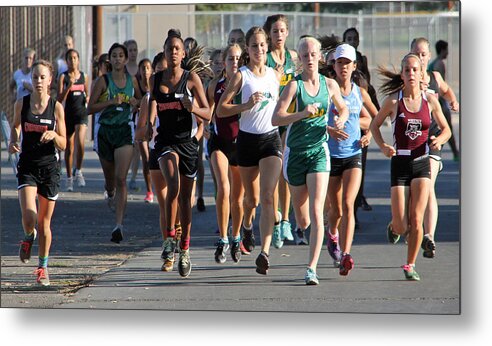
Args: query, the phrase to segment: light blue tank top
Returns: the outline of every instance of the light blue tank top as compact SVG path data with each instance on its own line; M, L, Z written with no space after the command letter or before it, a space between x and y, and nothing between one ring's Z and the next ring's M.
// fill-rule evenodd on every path
M360 113L363 105L361 93L359 88L356 84L352 83L352 90L348 96L342 96L349 110L349 117L345 125L344 131L349 135L349 138L340 142L330 136L328 140L328 144L331 157L340 158L346 158L361 153L361 149L359 143L361 137L360 126ZM328 125L334 127L335 125L334 117L338 116L338 112L333 103L332 102L328 116Z

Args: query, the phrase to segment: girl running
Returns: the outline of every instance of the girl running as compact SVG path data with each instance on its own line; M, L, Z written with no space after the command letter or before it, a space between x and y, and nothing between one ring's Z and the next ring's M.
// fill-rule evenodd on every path
M85 139L88 122L87 103L89 99L89 82L87 74L79 70L79 53L73 49L69 49L65 56L68 70L61 74L59 78L58 102L65 104L65 117L67 144L64 157L67 174L66 187L66 191L73 191L73 177L75 177L78 187L85 187L85 180L81 170L84 156ZM72 171L74 153L75 151L75 164L74 171Z
M243 203L244 214L242 228L243 244L247 251L252 251L255 246L253 223L255 209L260 201L262 207L260 217L261 252L256 260L256 272L266 275L269 267L269 251L275 219L274 194L281 168L282 161L281 142L277 127L272 125L271 119L278 97L280 75L273 69L265 65L267 49L267 35L261 27L253 27L246 33L246 51L250 59L232 78L218 103L216 115L220 118L240 114L241 118L237 140L237 157L241 178L245 191L245 197ZM238 102L231 105L232 99L237 96Z
M22 215L22 224L25 236L21 242L19 252L20 260L25 263L29 263L33 242L39 234L38 267L35 272L38 284L49 287L50 283L48 272L48 260L52 237L50 225L59 191L60 174L59 159L57 150L64 151L66 144L64 114L63 106L48 95L53 75L53 67L48 61L38 60L32 66L32 93L16 101L14 107L14 119L11 131L9 150L11 154L21 152L17 168L18 189L19 199ZM19 143L22 134L22 141Z
M434 238L438 217L438 205L435 190L435 185L437 177L443 167L441 154L441 150L431 150L429 151L431 174L431 184L429 198L424 218L424 235L422 243L423 256L427 258L434 258L436 247ZM459 104L453 91L444 80L439 72L433 71L428 71L427 67L431 58L430 43L426 38L421 37L413 40L411 44L411 52L417 55L421 59L425 73L421 85L422 89L428 92L438 94L448 101L453 111L459 111ZM433 117L429 132L429 136L435 136L439 134L440 130Z
M272 124L280 126L288 126L286 132L286 146L284 152L283 174L290 187L295 214L300 218L300 214L309 215L311 222L310 247L308 266L306 272L305 279L306 285L317 285L319 282L316 270L324 235L323 211L329 179L330 163L326 132L327 112L332 102L337 108L339 116L335 124L339 130L343 127L348 117L348 110L340 94L340 89L334 80L326 78L318 72L318 63L321 58L321 44L314 37L305 37L300 40L298 46L303 72L288 84L281 96L272 118Z
M329 214L329 231L327 235L327 245L329 253L336 265L340 264L340 275L347 275L354 266L354 262L350 253L355 229L354 203L361 183L362 175L362 148L369 146L370 134L361 135L361 130L368 130L372 118L366 109L375 116L378 112L366 90L354 83L353 74L357 68L355 48L347 44L341 44L336 48L334 70L336 74L336 81L340 87L341 95L349 110L349 116L343 129L336 129L335 124L340 112L331 105L329 113L328 124L329 138L328 143L330 151L331 161L330 183L328 188Z
M105 179L105 198L110 208L115 210L116 225L112 232L111 242L120 243L123 239L123 221L127 200L127 190L126 179L130 165L134 142L134 127L132 119L132 109L139 104L141 96L136 79L129 74L125 68L128 58L128 52L125 46L115 42L109 50L109 54L112 71L97 80L89 102L88 113L100 113L95 116L97 120L94 132L94 148L98 155L103 171Z
M240 229L243 213L243 207L242 203L244 192L237 162L237 153L236 144L239 128L239 114L226 117L217 117L214 110L214 126L208 143L212 166L217 182L216 210L220 236L214 256L217 263L224 263L226 259L226 253L229 248L228 230L229 214L232 219L232 243L230 247L230 253L234 262L239 262L241 257L240 241L241 243ZM229 45L223 52L222 57L225 68L223 74L211 82L208 88L207 93L209 104L212 107L218 103L222 94L227 87L232 77L239 71L242 48L237 44Z
M424 73L423 66L418 56L409 53L402 59L400 75L381 69L380 73L388 79L382 86L381 90L387 97L376 117L372 122L370 129L376 142L385 156L391 158L391 202L392 220L387 230L388 240L393 243L397 242L401 235L407 234L408 244L407 261L402 267L407 280L421 280L415 268L415 263L422 240L423 234L423 219L429 197L431 172L430 173L429 150L439 150L450 137L450 131L441 109L437 97L420 89ZM379 129L387 117L390 117L393 128L393 145L386 144ZM429 129L433 117L442 131L438 136L429 136Z
M149 164L149 148L148 143L146 139L137 140L137 142L139 153L142 163L142 170L145 184L146 188L146 195L143 200L147 203L153 203L154 199L154 195L152 191L151 179L150 175ZM137 76L137 80L140 91L142 95L146 95L150 91L149 86L149 81L153 71L152 64L150 60L145 58L139 62L138 67L139 72ZM140 111L136 113L136 123L138 123ZM138 171L138 164L137 169Z
M178 272L183 277L187 277L191 271L190 255L189 251L191 231L191 200L198 164L197 117L204 120L210 120L211 115L201 81L197 74L183 69L180 65L185 57L185 48L181 35L174 30L170 30L164 45L164 54L167 64L167 68L152 76L150 80L151 97L156 101L159 124L156 137L154 149L157 153L159 165L167 185L166 207L165 211L167 230L163 256L170 258L176 244L172 243L176 232L174 225L179 206L182 234L179 246L179 252Z
M267 54L267 61L266 65L280 71L282 75L280 82L280 87L279 94L281 94L287 83L295 77L296 73L296 65L298 58L297 51L286 49L286 41L289 35L288 20L284 14L273 15L268 17L264 25L264 29L269 37L269 51ZM294 237L292 233L289 217L289 213L291 205L291 197L288 185L282 174L279 175L278 189L275 194L275 210L277 210L277 203L281 212L276 214L276 218L274 228L272 242L275 248L281 248L285 240L293 241ZM307 243L299 227L296 231L296 244ZM285 134L286 126L280 126L279 131L282 142L282 148L285 148Z

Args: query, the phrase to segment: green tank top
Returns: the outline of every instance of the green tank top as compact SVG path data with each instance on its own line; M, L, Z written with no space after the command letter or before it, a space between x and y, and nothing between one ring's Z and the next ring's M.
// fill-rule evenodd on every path
M119 94L123 94L123 102L119 105L111 105L105 108L101 113L98 120L100 124L112 126L120 126L128 124L132 121L132 110L129 101L134 94L133 82L130 74L126 71L126 87L120 88L115 84L111 73L106 74L107 78L106 80L107 84L107 93L106 100L109 100L115 97Z
M284 72L280 82L280 86L279 95L291 79L292 80L295 76L295 72L296 68L290 52L287 48L285 53ZM267 54L267 60L266 65L270 67L275 68L277 64L272 55L270 50Z
M328 139L326 127L327 123L327 115L330 103L330 97L324 76L319 74L319 87L318 92L314 97L308 94L304 86L301 75L296 76L297 86L296 97L292 102L289 108L289 112L293 113L302 111L310 104L317 104L318 108L318 112L314 116L297 121L288 125L286 136L286 144L291 151L306 151L321 146Z

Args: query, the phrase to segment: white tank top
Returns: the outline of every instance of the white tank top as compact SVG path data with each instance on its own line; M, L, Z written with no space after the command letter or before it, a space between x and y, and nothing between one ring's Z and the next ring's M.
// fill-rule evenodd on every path
M255 134L262 134L270 132L278 128L273 126L271 121L273 113L277 103L279 95L279 82L273 69L266 66L266 72L263 77L259 77L253 74L247 66L242 66L239 70L242 75L242 85L239 94L241 98L240 103L246 103L252 94L259 91L264 94L264 100L257 103L254 107L249 110L242 112L239 122L239 129L242 131Z

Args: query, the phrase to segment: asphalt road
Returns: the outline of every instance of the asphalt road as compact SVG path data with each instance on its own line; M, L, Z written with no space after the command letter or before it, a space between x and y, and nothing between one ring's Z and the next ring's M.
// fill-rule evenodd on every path
M235 265L230 258L222 265L215 263L213 256L217 238L213 186L206 161L205 192L206 212L193 211L191 257L193 268L190 276L183 280L175 270L169 273L161 272L160 248L161 244L158 222L158 204L144 204L143 180L140 173L137 180L142 191L130 191L125 222L124 241L118 245L109 241L115 218L105 204L103 197L103 177L97 157L91 150L91 143L87 142L84 170L87 186L71 192L63 192L58 200L52 224L53 238L49 265L51 286L43 289L36 285L33 273L37 263L35 245L33 260L28 264L22 264L18 259L18 243L22 236L20 212L17 198L16 183L2 142L1 201L1 307L76 309L103 309L239 311L344 312L418 314L459 314L461 305L460 294L460 183L459 162L454 162L448 145L443 149L444 169L438 179L436 189L440 207L440 216L436 235L437 254L435 259L426 259L419 254L416 267L422 279L419 283L406 281L400 268L406 257L406 247L403 241L394 246L386 242L385 228L390 216L389 160L382 156L374 143L370 147L366 174L365 193L373 211L358 211L361 229L356 231L352 253L356 265L348 277L340 277L324 246L318 269L320 286L305 286L304 275L308 257L308 247L287 243L280 249L271 249L271 268L267 276L256 275L254 262L258 249ZM390 128L383 128L386 137Z

